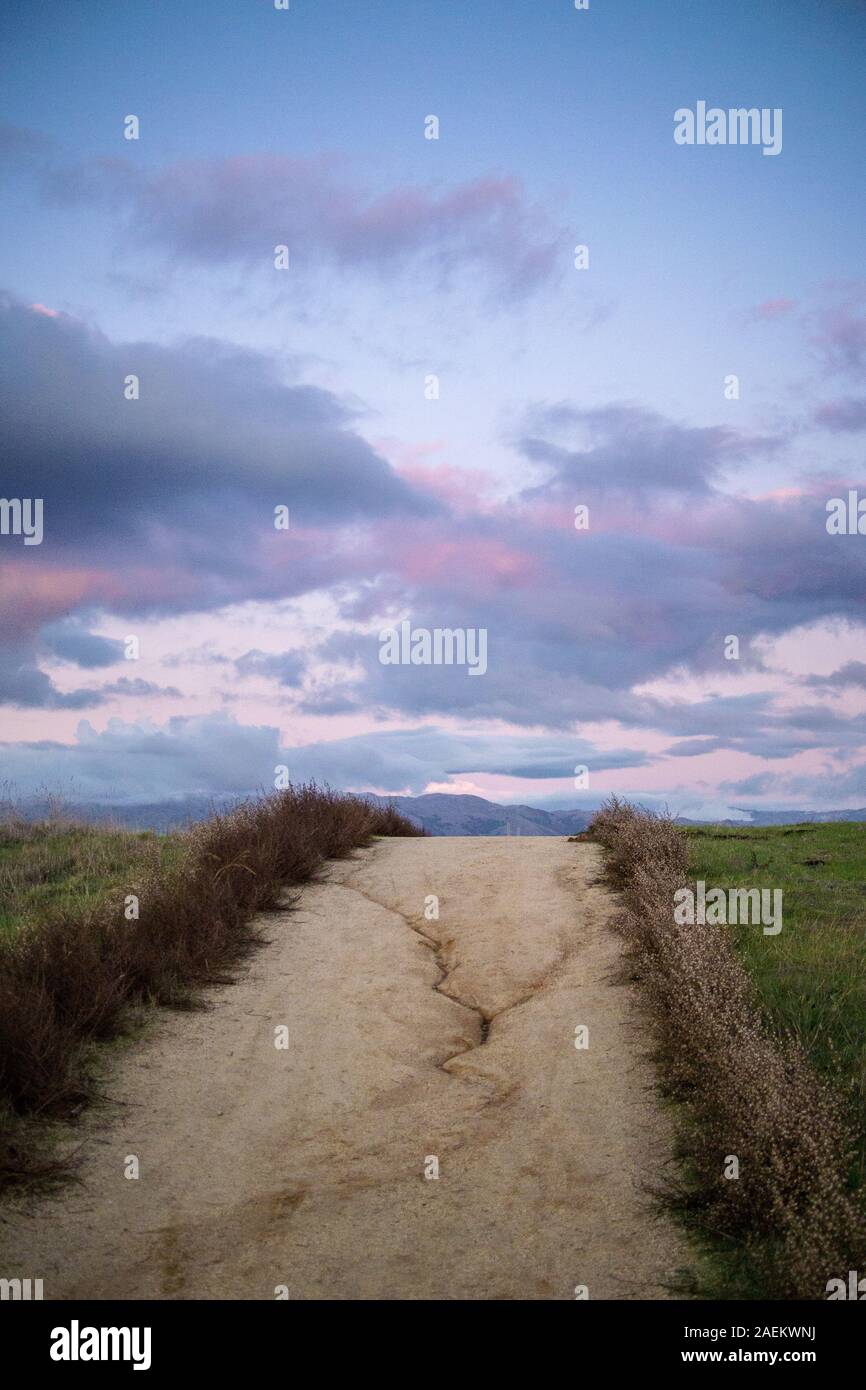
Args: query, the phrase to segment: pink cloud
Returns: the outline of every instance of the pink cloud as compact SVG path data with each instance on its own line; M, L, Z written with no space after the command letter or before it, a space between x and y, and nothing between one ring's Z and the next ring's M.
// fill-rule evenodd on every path
M786 297L779 297L766 300L754 307L750 314L754 321L771 321L783 317L792 311L796 306L796 301Z
M37 569L32 564L11 562L0 567L0 591L3 601L0 607L0 631L5 636L18 637L26 635L43 624L68 614L84 604L107 602L121 598L126 590L126 581L108 571L95 568L81 567L47 568Z
M490 592L506 587L522 587L539 580L542 568L536 558L513 548L503 541L494 538L472 537L465 540L453 541L432 536L427 541L414 537L410 543L402 539L395 544L394 562L397 570L409 582L419 584L432 583L471 584L475 592Z
M181 161L148 174L124 160L94 161L54 172L55 192L64 198L101 201L114 207L123 201L133 210L143 233L179 256L212 264L214 260L259 262L262 246L285 242L300 259L332 258L346 265L392 267L417 255L433 254L444 276L461 267L489 272L505 291L519 296L537 287L557 265L559 235L542 211L530 203L519 178L487 175L442 190L429 185L403 184L377 195L350 181L345 172L348 161L332 156L298 157L270 154L250 154L222 160Z
M407 462L395 469L401 478L417 490L434 497L448 505L450 509L464 516L487 513L493 510L495 504L488 498L495 486L495 479L491 473L480 470L466 470L443 464L425 466L422 462L415 463Z

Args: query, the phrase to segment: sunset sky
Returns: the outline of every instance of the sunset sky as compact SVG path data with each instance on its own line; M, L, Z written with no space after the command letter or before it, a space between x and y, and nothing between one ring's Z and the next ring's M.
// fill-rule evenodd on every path
M134 802L271 787L276 766L347 789L411 794L450 790L544 806L581 806L616 790L708 818L741 808L866 806L866 535L828 535L826 501L866 487L865 4L855 1L592 0L586 12L566 0L295 0L285 12L268 0L21 0L3 7L0 373L5 444L0 496L44 499L43 543L0 535L0 773L23 795L48 785L87 799ZM698 103L783 110L783 148L679 146L673 112ZM378 633L406 619L415 627L487 629L487 668L382 665ZM589 790L574 789L575 766L589 767ZM274 268L275 246L289 246L289 269ZM289 530L274 529L277 506L289 507ZM139 139L123 138L128 115L139 117ZM139 377L140 399L124 398L128 375ZM589 268L575 268L575 246L589 247ZM729 635L739 637L739 660L724 658ZM573 525L579 504L589 507L589 529Z

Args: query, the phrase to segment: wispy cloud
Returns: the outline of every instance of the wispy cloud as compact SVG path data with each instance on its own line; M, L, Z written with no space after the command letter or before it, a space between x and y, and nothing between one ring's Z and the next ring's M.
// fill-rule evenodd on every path
M9 136L10 151L19 163L30 154L33 173L44 196L60 204L94 204L118 220L118 232L134 229L137 246L147 243L179 262L272 266L275 246L286 246L295 265L325 265L391 275L419 261L428 262L440 287L464 272L484 274L499 294L520 299L534 290L567 263L568 245L550 213L531 202L519 177L492 173L458 183L406 183L375 189L362 185L347 158L335 155L297 156L264 152L206 160L187 160L153 170L116 156L77 161L62 158L42 146Z

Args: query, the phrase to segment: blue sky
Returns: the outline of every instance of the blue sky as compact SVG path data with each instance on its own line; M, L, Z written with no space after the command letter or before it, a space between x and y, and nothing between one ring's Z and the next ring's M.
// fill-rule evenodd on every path
M95 795L145 799L266 784L274 761L346 785L398 792L451 788L516 800L577 805L571 766L589 765L592 795L633 790L714 814L737 804L863 804L863 538L827 537L824 501L862 476L866 294L863 260L866 6L860 3L602 3L353 3L98 3L8 5L3 14L5 207L0 217L6 390L12 407L12 465L5 496L45 495L46 540L37 548L0 536L7 604L0 663L7 764L23 789L57 774ZM488 626L492 669L478 682L457 671L383 669L374 634L403 616L421 625ZM783 150L676 145L673 112L696 104L783 109ZM292 508L291 551L277 551L266 518L277 502ZM142 399L132 405L113 393L128 371L142 375ZM115 644L132 631L146 639L134 672ZM585 500L594 514L589 533L576 537L569 516ZM739 662L718 659L723 636L740 634ZM291 270L274 271L273 244L290 242ZM245 744L229 784L219 752ZM123 140L123 118L140 117L140 140ZM575 244L590 247L590 269L573 268ZM439 117L439 140L423 139L427 115ZM725 399L723 381L738 375L740 399ZM439 376L439 399L424 398L427 374ZM188 745L213 747L211 759L188 758Z

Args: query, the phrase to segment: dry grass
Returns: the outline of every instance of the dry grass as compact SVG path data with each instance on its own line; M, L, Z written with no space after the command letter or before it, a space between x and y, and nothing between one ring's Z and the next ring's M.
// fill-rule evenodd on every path
M752 984L733 948L728 927L675 925L674 892L688 883L688 840L672 821L612 799L594 818L589 831L607 849L609 878L624 893L621 923L658 1029L664 1080L672 1096L684 1103L682 1143L686 1179L666 1195L689 1213L690 1220L726 1255L719 1261L725 1283L713 1292L783 1299L824 1299L828 1280L863 1266L866 1252L866 1219L849 1182L855 1135L839 1093L812 1071L796 1039L771 1034L763 1021ZM739 1160L739 1179L725 1178L726 1163L732 1154Z
M417 829L394 811L310 785L288 789L214 817L176 838L181 847L167 865L159 854L129 859L127 882L89 897L55 901L38 920L26 920L0 938L0 1117L6 1117L0 1133L0 1181L13 1180L39 1168L41 1160L33 1145L33 1119L65 1116L90 1095L93 1083L88 1062L94 1045L118 1036L127 1027L131 1006L152 1005L189 1006L197 987L230 978L232 968L254 941L253 914L277 905L285 887L308 882L326 859L343 857L378 834L418 835ZM139 898L138 918L128 919L125 909L129 894ZM39 832L34 837L36 879L42 874Z
M846 1096L858 1134L859 1154L853 1177L866 1195L866 876L866 826L860 821L757 827L702 826L685 828L690 852L690 877L729 889L745 886L784 890L784 929L770 942L748 925L731 926L730 935L738 956L755 985L764 1019L772 1031L796 1035L811 1065Z
M176 861L183 849L183 836L159 836L149 831L135 831L54 820L29 821L16 818L0 819L0 939L59 912L74 912L92 908L108 893L155 868Z

